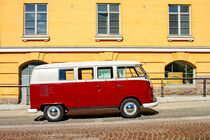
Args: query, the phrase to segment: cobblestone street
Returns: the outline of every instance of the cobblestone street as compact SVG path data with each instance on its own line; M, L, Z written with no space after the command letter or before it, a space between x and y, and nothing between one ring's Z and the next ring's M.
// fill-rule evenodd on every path
M38 112L37 114L29 114L24 110L8 110L0 111L0 139L94 139L114 139L162 139L203 139L210 140L210 101L196 101L198 102L165 103L161 103L156 107L149 109L141 108L141 113L142 115L137 118L133 119L126 119L122 118L118 111L109 109L105 110L78 111L70 112L68 113L63 121L54 123L46 121L42 115L42 112Z

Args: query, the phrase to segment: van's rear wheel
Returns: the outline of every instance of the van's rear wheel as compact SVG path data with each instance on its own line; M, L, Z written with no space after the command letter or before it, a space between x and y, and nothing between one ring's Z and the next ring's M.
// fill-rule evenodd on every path
M44 112L44 116L48 121L53 122L59 121L62 120L62 119L64 115L64 110L63 106L59 105L47 105L46 107L45 105Z
M139 116L140 112L140 105L138 101L134 99L130 98L129 98L127 99L126 99L121 103L120 108L121 115L126 118L131 118Z

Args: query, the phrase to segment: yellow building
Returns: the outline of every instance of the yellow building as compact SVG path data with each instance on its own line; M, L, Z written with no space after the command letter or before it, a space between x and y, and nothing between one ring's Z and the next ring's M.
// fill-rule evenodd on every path
M80 0L2 0L0 2L0 86L13 85L28 85L30 80L30 73L34 66L47 63L105 60L133 60L141 62L146 70L150 77L171 77L178 72L181 77L210 77L210 30L209 26L210 20L210 0L92 0L90 1ZM9 87L0 87L0 103L17 103L26 101L26 88ZM188 84L193 85L196 83L191 80L178 81L178 84Z

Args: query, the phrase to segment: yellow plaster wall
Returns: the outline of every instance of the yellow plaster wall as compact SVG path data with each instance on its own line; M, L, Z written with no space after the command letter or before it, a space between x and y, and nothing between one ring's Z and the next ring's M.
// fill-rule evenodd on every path
M210 46L210 27L209 29L210 15L209 0L108 0L92 0L90 1L84 0L22 0L0 0L0 22L1 46L6 47L16 47L49 46L166 46L164 47L173 46ZM121 28L121 33L123 37L123 41L120 42L116 41L103 41L97 42L94 38L96 34L96 3L119 3L121 7L120 10L121 10L120 14L121 20L120 24ZM20 39L23 34L24 18L24 3L48 3L48 33L50 37L50 41L32 41L24 42ZM168 34L168 4L191 4L191 11L192 20L191 24L192 28L192 34L195 38L193 42L184 41L168 42L167 38Z

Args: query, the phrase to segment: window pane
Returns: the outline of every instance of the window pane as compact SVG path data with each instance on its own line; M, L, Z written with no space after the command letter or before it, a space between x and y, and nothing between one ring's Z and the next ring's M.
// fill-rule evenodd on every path
M110 26L115 26L115 27L119 28L119 21L117 20L111 20L110 22Z
M35 29L33 28L26 28L25 30L25 34L35 34Z
M180 8L181 12L189 12L189 6L182 6L181 4Z
M119 14L110 14L110 19L119 20Z
M118 28L119 28L119 14L110 14L110 26L114 26Z
M81 80L88 80L93 79L93 69L91 68L79 68L78 71L78 79Z
M47 5L45 4L38 4L37 7L37 11L47 11Z
M107 28L100 28L102 27L98 28L98 34L107 34Z
M98 20L105 21L107 21L107 17L109 15L105 13L99 13L98 16Z
M110 6L110 11L117 11L118 13L119 9L119 4L110 4L109 8Z
M187 28L183 28L185 29L181 29L181 34L184 35L189 35L189 29Z
M98 79L109 79L113 78L112 69L113 68L98 68L97 75Z
M107 4L98 4L98 11L107 11Z
M178 33L178 28L170 28L169 30L169 34L173 34L177 35Z
M173 20L178 21L178 14L170 14L169 17L170 22L171 20L175 21Z
M46 34L46 21L37 21L37 34Z
M119 28L117 27L110 27L110 34L119 34Z
M46 20L47 18L47 14L45 13L38 13L37 15L37 19L40 20Z
M181 16L181 21L189 21L189 15L183 14L179 15Z
M28 20L35 20L35 14L33 13L26 13L25 15L25 19Z
M189 22L187 21L182 21L181 24L181 28L189 28Z
M178 12L178 6L176 5L169 5L169 12Z
M25 11L35 11L35 5L33 4L26 4L25 7Z
M107 18L108 14L104 13L99 13L98 16L98 33L101 34L107 34Z
M98 21L98 25L99 27L103 26L105 29L107 26L107 22L105 21Z
M35 20L26 20L25 23L25 28L35 28Z
M138 77L138 74L136 72L134 67L120 67L117 69L118 77L119 78L127 78Z
M170 21L169 24L170 29L172 27L177 27L178 29L178 21Z

